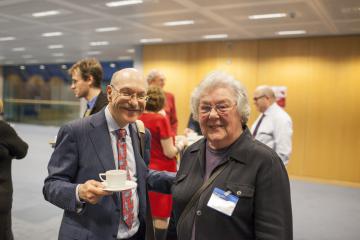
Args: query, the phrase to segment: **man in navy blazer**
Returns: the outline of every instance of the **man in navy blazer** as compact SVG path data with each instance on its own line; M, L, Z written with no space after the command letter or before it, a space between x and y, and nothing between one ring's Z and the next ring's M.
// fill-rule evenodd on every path
M112 77L111 84L107 86L108 106L101 111L88 117L67 124L60 129L54 151L48 165L49 176L45 180L43 193L46 200L63 209L64 213L59 233L59 239L92 239L96 240L121 239L145 239L146 193L147 195L146 184L155 191L168 192L174 176L163 172L149 172L147 166L149 160L150 144L150 134L146 129L144 159L140 153L139 140L135 121L144 110L146 102L146 92L147 84L136 69L129 68L118 71ZM128 227L122 219L120 194L105 191L104 186L99 179L99 174L118 167L116 141L116 135L115 131L120 128L125 128L127 132L126 142L128 169L131 180L137 182L137 188L132 190L132 199L134 203L134 220L132 226Z

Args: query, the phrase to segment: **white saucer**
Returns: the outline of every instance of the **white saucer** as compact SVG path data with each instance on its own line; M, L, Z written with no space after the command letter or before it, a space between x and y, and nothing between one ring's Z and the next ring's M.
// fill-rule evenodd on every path
M126 190L132 189L137 187L137 183L132 181L129 181L127 180L124 186L114 188L110 188L106 186L107 184L107 182L102 182L102 183L105 187L104 189L105 191L118 192Z

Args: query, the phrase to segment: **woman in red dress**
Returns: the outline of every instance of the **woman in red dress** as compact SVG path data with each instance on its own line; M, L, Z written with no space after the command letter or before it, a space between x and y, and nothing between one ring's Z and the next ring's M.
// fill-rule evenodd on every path
M152 135L151 142L151 156L149 168L155 170L163 170L171 172L176 172L176 154L183 149L185 144L184 142L179 142L175 147L174 138L168 119L159 113L158 112L164 107L165 101L165 95L161 88L157 87L150 87L147 93L148 97L146 105L145 112L138 118L143 121L146 128L148 128ZM169 194L165 194L154 192L149 192L151 211L154 219L155 233L158 240L162 240L165 239L166 231L168 224L168 219L170 216L172 208L172 196Z

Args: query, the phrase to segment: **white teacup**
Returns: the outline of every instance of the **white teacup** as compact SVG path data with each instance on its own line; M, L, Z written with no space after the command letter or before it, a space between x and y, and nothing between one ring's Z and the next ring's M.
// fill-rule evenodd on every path
M126 184L127 174L125 170L109 170L104 173L100 173L99 176L102 181L105 182L107 188L118 188L122 187ZM105 180L104 178L105 176Z

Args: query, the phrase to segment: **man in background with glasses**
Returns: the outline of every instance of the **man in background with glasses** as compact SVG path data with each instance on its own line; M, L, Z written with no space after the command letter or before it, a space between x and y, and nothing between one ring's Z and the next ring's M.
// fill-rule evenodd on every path
M101 88L101 84L103 76L103 71L102 67L100 63L97 59L93 58L87 58L78 61L68 71L71 76L72 80L71 88L77 98L84 98L87 102L86 110L83 115L85 117L95 113L101 110L108 103L107 99L106 94L102 92Z
M146 94L147 84L138 71L132 68L127 68L114 73L110 84L106 88L109 104L101 111L88 117L69 123L60 129L54 151L48 165L49 176L45 180L43 191L45 199L64 210L64 214L59 233L59 240L74 239L90 239L99 240L122 239L140 240L145 239L145 233L149 222L146 216L148 206L146 199L147 193L146 184L154 191L169 193L174 174L163 172L149 172L147 166L150 155L150 131L145 130L144 142L139 139L138 130L135 122L145 109L147 98ZM104 189L105 185L99 180L99 174L114 169L126 170L128 181L137 182L137 187L130 190L126 196L122 192L116 193ZM140 141L144 144L142 157L140 146Z
M289 160L290 155L292 150L292 122L291 118L276 102L276 97L274 92L271 87L267 86L260 86L255 89L253 100L257 110L261 113L256 120L252 126L251 131L254 138L267 145L275 151L279 156L285 165L287 165Z

